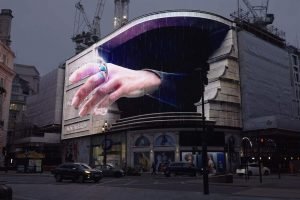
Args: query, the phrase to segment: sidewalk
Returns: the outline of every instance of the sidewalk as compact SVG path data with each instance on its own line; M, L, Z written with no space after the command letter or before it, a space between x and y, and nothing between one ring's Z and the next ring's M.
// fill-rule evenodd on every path
M8 170L7 174L5 171L1 172L0 170L0 175L3 176L1 175L6 176L18 176L20 175L25 176L23 175L28 176L52 176L51 172L49 171L45 171L41 173L29 173L17 172L14 170Z
M245 187L245 189L241 191L233 193L234 196L249 197L262 197L267 198L290 199L300 199L300 176L295 176L293 175L283 174L280 179L276 175L268 176L263 176L261 184L258 176L251 176L250 179L245 180L245 178L243 177L234 176L233 183L209 183L209 185L214 186L218 186L218 185L222 186L235 187ZM197 184L202 184L202 179L197 180L191 180L186 182Z

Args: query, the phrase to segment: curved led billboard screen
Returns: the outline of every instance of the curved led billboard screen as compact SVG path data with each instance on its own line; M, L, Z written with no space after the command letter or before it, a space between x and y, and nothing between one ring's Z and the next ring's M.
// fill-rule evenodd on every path
M199 13L204 18L199 18L191 16L184 16L181 12L178 16L174 15L166 13L154 15L149 17L141 18L139 23L133 23L123 32L112 34L111 38L98 47L99 54L108 62L126 68L137 70L145 70L153 73L161 79L159 87L143 96L136 98L122 98L117 101L118 105L123 117L149 113L170 112L196 112L196 107L194 104L200 101L202 94L202 77L201 72L206 77L206 72L209 68L208 60L210 56L220 46L231 26L223 22L221 16L219 19L215 16Z

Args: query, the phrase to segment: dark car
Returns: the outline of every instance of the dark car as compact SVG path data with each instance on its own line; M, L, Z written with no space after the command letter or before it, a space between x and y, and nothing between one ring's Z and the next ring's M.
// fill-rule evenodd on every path
M196 176L198 171L199 172L201 171L193 165L194 164L183 162L172 162L174 163L170 163L166 168L164 172L165 176L170 177L168 176L177 175L185 175Z
M102 171L103 172L103 176L106 177L121 177L125 176L125 174L124 170L123 170L119 168L117 168L109 164L105 164L107 165L99 165L94 168L97 169L98 169Z
M99 181L103 176L103 174L101 170L93 169L91 167L84 163L65 163L60 165L51 172L54 176L57 182L60 182L65 179L74 181L83 182L86 180L92 180L95 182L99 182Z

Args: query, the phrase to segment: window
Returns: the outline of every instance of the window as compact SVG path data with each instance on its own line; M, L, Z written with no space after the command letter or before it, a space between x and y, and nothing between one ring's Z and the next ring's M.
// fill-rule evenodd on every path
M145 136L141 136L136 140L135 145L135 146L140 147L150 146L150 141Z
M17 86L13 86L12 89L13 92L18 93L19 91L19 87Z
M11 119L15 119L13 120L17 119L17 113L15 112L10 112L9 114L9 118Z
M7 64L7 57L4 53L3 55L3 63L6 64Z
M12 104L14 103L10 104L10 110L14 110L17 111L18 109L18 105L16 104Z
M3 107L2 109L3 103L3 98L1 93L0 96L0 120L2 120L2 111Z
M155 139L154 146L174 146L175 144L175 143L174 139L170 136L166 134L163 134L161 135Z
M298 56L296 55L292 55L292 64L298 66Z
M0 87L4 87L4 79L2 77L0 80Z
M299 73L294 73L294 81L299 82Z

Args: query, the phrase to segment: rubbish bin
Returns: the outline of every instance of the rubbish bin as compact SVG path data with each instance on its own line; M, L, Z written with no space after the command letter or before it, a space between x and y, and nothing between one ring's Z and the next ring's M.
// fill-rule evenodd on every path
M8 186L3 184L0 184L0 200L12 200L12 191L11 187Z

